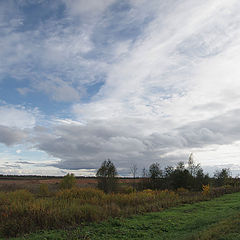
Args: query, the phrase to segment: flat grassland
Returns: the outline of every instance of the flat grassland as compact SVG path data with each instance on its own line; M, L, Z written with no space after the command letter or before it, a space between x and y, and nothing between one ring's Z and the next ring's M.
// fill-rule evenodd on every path
M58 178L56 177L52 178L44 177L8 177L2 178L0 176L0 190L8 190L27 189L31 191L37 190L41 184L48 184L48 185L51 190L58 189L58 186L62 178ZM96 178L86 178L82 177L84 178L78 178L76 179L76 183L78 187L94 187L98 184Z
M218 240L240 240L240 192L237 193L229 194L207 201L199 202L191 204L186 204L181 206L170 208L161 212L149 213L141 215L136 215L132 217L111 219L100 223L92 223L87 225L83 225L73 229L54 231L42 232L35 234L26 235L25 237L17 238L11 238L17 240L42 240L46 239L51 240L61 240L65 239L72 240L82 239L89 240L129 240L133 239L156 240Z
M41 184L48 184L49 190L58 190L59 188L59 184L62 179L63 178L57 177L40 177L28 176L10 177L12 176L5 177L1 177L0 175L0 191L5 191L22 189L26 189L32 192L37 192ZM80 177L76 178L76 183L77 187L85 188L88 187L96 187L97 185L97 179L94 177ZM119 183L129 184L133 183L137 183L141 179L123 178L119 178Z

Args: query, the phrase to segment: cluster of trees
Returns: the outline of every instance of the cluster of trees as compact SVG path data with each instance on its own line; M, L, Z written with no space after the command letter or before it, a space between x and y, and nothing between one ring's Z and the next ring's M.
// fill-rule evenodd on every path
M214 178L210 178L209 175L204 173L202 168L201 168L200 164L195 164L193 160L193 155L191 154L189 158L187 166L185 166L184 162L179 162L176 167L168 166L161 170L159 163L155 163L151 164L148 170L144 168L142 171L142 176L135 187L139 189L174 189L183 188L195 191L201 190L203 185L209 184L209 183L216 186L220 186L228 184L231 182L231 174L229 169L223 169L220 171L215 171ZM98 187L107 193L115 191L117 188L117 172L116 168L112 162L108 159L109 160L104 161L101 166L98 170L96 175L98 179ZM137 172L137 165L132 163L130 170L135 179Z
M195 164L193 160L193 155L191 154L189 158L187 166L185 166L184 162L179 162L176 167L168 166L161 170L159 163L154 163L150 165L149 169L142 169L142 176L137 182L137 184L134 182L132 186L138 190L149 189L157 190L155 189L170 189L175 190L181 188L190 190L197 191L201 190L203 185L210 184L217 187L225 185L232 185L236 183L236 182L231 176L230 170L225 168L219 171L216 171L213 178L210 178L209 175L204 173L202 168L201 168L200 164ZM106 193L114 192L118 190L118 175L117 170L112 161L108 159L104 161L98 170L96 174L98 181L98 188L102 190ZM68 189L74 187L76 184L76 180L74 174L67 174L60 183L60 189ZM130 171L132 174L133 178L136 178L137 172L137 165L133 163L130 167Z
M204 174L203 170L200 166L200 164L195 164L193 160L193 155L191 154L188 161L187 168L183 162L179 162L176 167L168 166L161 170L159 163L154 163L150 165L149 170L143 169L142 177L145 178L140 182L140 186L143 190L144 188L157 189L174 189L183 188L191 190L201 190L202 186L207 184L210 182L210 178L208 174Z
M189 163L187 168L183 162L179 162L176 167L168 166L164 168L164 170L161 169L158 163L154 163L150 165L148 172L146 174L146 170L144 170L145 179L142 183L142 188L159 189L174 189L183 188L191 190L201 190L202 186L208 184L210 179L208 175L203 173L203 171L199 164L195 165L194 163Z

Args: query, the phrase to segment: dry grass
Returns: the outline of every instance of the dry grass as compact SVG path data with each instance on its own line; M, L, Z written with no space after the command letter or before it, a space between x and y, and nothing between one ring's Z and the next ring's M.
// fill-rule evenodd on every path
M207 195L200 192L190 192L180 188L177 193L172 191L166 190L158 191L146 190L139 192L129 190L129 193L123 193L107 194L95 188L77 188L62 190L57 190L51 191L50 184L49 185L42 181L37 184L38 188L35 189L36 193L31 192L25 189L7 192L0 192L0 237L17 236L26 233L47 229L60 229L68 227L73 227L87 222L98 221L112 217L127 216L141 213L158 211L185 203L191 203L210 199L228 193L239 191L239 188L234 188L229 186L213 189Z
M12 192L5 193L3 192L0 193L0 229L3 237L14 236L38 230L45 229L63 228L69 226L75 226L84 222L99 221L110 217L123 216L127 216L131 214L141 213L151 211L158 211L165 208L177 205L180 201L177 194L171 191L138 192L129 194L106 194L99 190L91 188L88 189L84 188L74 188L76 189L62 190L51 196L41 197L35 195L26 190L19 190Z

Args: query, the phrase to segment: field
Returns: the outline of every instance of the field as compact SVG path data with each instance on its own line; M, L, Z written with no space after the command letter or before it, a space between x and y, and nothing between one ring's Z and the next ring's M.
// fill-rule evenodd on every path
M211 187L205 184L202 191L192 191L182 188L175 190L152 190L148 189L137 191L131 186L140 180L128 179L121 179L116 192L106 193L96 188L96 178L78 178L75 186L68 189L61 188L61 178L44 179L37 177L16 177L0 179L0 238L21 239L100 239L187 239L191 240L204 239L219 239L207 236L217 236L235 233L234 240L238 236L240 205L240 185L233 186L227 185L219 187ZM224 229L224 234L220 232Z
M97 223L79 227L77 229L43 232L16 239L17 240L41 240L45 239L52 240L56 239L61 240L65 239L72 240L80 239L97 240L134 239L155 240L175 240L173 239L184 240L240 240L240 193L235 193L231 194L227 194L221 197L208 201L200 202L192 204L186 204L182 206L171 208L160 212L152 213L125 218L112 219L101 223Z
M62 178L55 177L51 178L45 177L23 177L25 176L14 177L8 176L10 177L0 177L0 191L5 191L21 189L26 189L32 192L37 192L41 184L48 184L49 189L54 191L58 189L58 186ZM88 187L96 187L97 183L97 182L96 178L92 177L88 178L89 177L80 177L76 178L77 187L85 188ZM129 184L134 182L135 183L139 181L139 179L124 178L120 178L118 182L123 183Z
M37 190L41 184L48 184L49 188L53 190L57 189L59 184L61 180L61 178L57 178L31 177L13 177L1 178L0 176L0 190L5 190L5 189L9 190L26 189L27 189L33 192ZM78 178L77 181L77 185L80 187L95 187L97 183L96 179L94 178Z

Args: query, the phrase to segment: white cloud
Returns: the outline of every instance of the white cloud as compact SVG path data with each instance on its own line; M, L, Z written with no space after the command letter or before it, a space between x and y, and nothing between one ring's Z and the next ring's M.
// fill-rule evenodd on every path
M8 127L13 127L22 129L27 128L31 128L35 126L36 122L36 118L37 116L39 117L38 111L37 109L33 110L29 110L23 107L19 106L3 105L4 106L0 106L0 125Z
M225 147L225 152L231 151L232 147L239 139L238 128L240 96L238 92L240 85L239 77L240 31L239 2L235 0L225 1L214 0L201 2L188 0L180 1L137 1L133 0L122 3L110 1L63 1L67 7L64 17L60 20L52 19L33 30L16 33L15 28L21 24L21 16L18 12L10 27L6 27L9 19L2 19L2 25L5 31L0 43L3 49L0 54L0 76L9 74L17 79L23 79L28 75L31 85L17 89L23 95L33 90L44 92L55 101L72 102L73 119L65 118L57 120L58 124L53 123L50 128L35 127L34 144L40 149L61 160L56 166L62 168L76 169L81 168L92 169L107 157L113 158L121 168L127 167L130 160L138 161L141 165L165 158L165 162L179 160L179 156L184 157L191 151L197 151L200 163L206 164L207 155L214 144ZM0 124L6 127L23 128L35 125L36 121L30 112L9 108L5 110L0 108ZM235 163L237 152L226 159L218 157L223 152L216 150L212 158L219 159L220 163L214 160L210 164L226 164L230 161ZM101 86L91 95L87 86L102 82ZM91 96L84 102L80 101L89 94ZM1 140L12 144L16 141ZM205 154L198 153L205 150ZM36 63L39 68L35 68ZM123 11L124 6L127 10Z
M168 117L179 122L190 122L196 120L207 119L232 109L237 106L239 99L223 100L223 92L227 89L238 89L239 84L237 71L238 53L239 49L237 44L239 37L239 18L236 10L239 3L235 1L228 2L222 1L212 1L208 4L188 1L178 3L171 6L167 5L169 9L152 21L135 43L130 47L124 57L110 66L105 84L93 101L88 104L78 104L73 107L73 111L80 118L106 118L131 116L157 118ZM222 109L218 111L197 111L197 106L213 103L223 105ZM157 4L160 8L164 6ZM191 111L194 107L196 111Z
M171 153L174 149L183 148L185 152L190 152L193 147L203 148L214 143L222 144L231 143L238 140L237 127L238 111L240 100L238 92L240 85L238 78L240 73L237 66L240 51L239 44L240 33L239 29L240 21L237 11L240 4L236 1L211 1L207 4L203 2L184 1L173 5L166 5L156 4L161 8L169 8L154 19L133 44L127 45L128 50L119 61L113 63L108 72L105 84L93 101L87 104L74 104L73 112L78 120L83 121L101 119L112 122L117 121L121 130L122 125L118 122L127 124L130 116L137 125L139 119L146 120L141 129L136 130L140 133L148 133L151 137L151 145L156 140L155 151L160 147L160 154L153 156L163 157L167 152ZM143 134L141 140L145 137L145 141L150 139ZM151 156L150 150L147 156ZM135 7L141 5L136 3Z
M106 64L90 59L83 57L94 47L91 38L92 32L96 22L90 23L87 25L82 24L73 17L70 12L66 12L65 16L61 19L54 19L54 17L45 22L42 22L33 29L19 30L22 24L16 25L9 24L9 21L23 21L25 16L18 8L18 3L12 5L10 1L2 10L2 14L1 25L1 30L0 46L2 50L0 54L0 82L9 77L18 80L19 84L23 83L23 87L17 89L20 94L25 95L30 92L37 91L47 93L49 97L56 101L78 101L84 92L86 87L85 85L96 81L95 76L101 74ZM57 4L52 4L48 7L50 8ZM27 1L23 4L29 4Z

